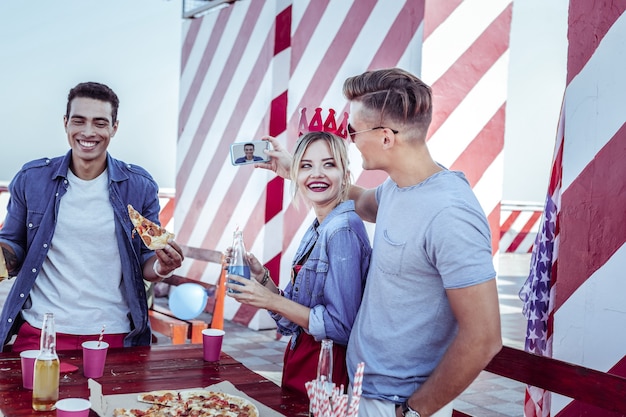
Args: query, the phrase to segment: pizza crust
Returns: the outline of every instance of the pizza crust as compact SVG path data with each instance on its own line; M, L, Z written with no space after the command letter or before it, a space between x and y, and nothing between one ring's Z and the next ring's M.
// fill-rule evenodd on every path
M130 219L134 226L133 233L138 233L145 245L152 250L163 249L167 245L168 241L174 239L175 235L141 215L130 203L127 207Z
M139 394L137 400L140 402L151 404L165 405L167 406L172 404L180 399L178 392L170 390L161 390L159 391L153 391L146 393Z

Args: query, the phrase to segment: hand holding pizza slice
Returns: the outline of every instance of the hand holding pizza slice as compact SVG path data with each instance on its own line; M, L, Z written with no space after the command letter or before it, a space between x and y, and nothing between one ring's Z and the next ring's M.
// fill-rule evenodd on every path
M138 233L145 245L151 250L164 249L170 239L174 239L175 235L141 215L138 211L134 209L132 205L128 204L128 208L129 216L134 226L133 233Z

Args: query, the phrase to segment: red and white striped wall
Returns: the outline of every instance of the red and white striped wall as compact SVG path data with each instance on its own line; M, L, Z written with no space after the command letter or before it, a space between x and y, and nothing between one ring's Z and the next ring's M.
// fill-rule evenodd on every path
M553 357L602 371L626 377L626 305L623 298L626 293L626 221L626 114L623 109L626 92L626 79L623 75L626 68L626 1L605 1L570 0L569 13L567 83L563 106L564 128L560 225L558 265L558 278L554 286L554 300ZM615 415L560 396L552 395L552 415L562 417L586 415L603 417Z

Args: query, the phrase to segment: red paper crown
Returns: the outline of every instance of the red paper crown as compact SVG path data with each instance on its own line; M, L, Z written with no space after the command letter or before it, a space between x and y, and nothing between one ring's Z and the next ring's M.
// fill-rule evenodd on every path
M318 131L323 131L331 133L346 139L348 134L347 128L348 120L348 113L344 112L342 121L338 125L335 118L335 110L331 108L329 109L329 113L325 121L323 123L321 113L322 109L318 107L315 109L315 113L309 124L306 115L306 108L302 108L298 127L299 131L299 137L309 132Z

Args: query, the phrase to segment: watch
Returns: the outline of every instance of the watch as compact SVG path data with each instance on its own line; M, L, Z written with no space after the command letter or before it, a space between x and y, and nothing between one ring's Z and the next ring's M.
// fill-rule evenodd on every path
M412 409L409 405L407 399L402 405L402 415L405 417L421 417L420 413Z

